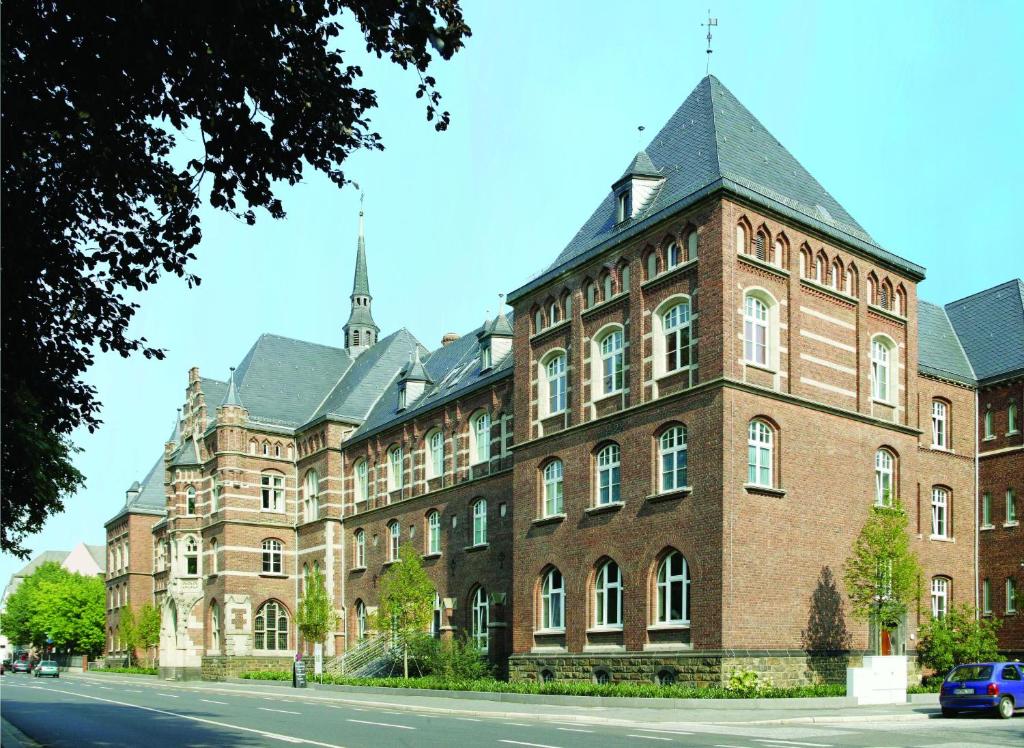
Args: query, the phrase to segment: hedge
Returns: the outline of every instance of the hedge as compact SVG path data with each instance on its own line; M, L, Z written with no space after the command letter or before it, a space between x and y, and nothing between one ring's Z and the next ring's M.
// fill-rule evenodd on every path
M104 673L125 674L154 675L158 675L158 668L134 667L104 667L106 668L88 669L87 673Z

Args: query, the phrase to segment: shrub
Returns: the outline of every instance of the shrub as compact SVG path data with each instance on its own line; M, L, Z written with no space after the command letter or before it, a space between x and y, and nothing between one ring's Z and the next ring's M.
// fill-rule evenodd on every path
M243 679L278 681L289 681L293 678L291 672L281 671L250 671L241 673L239 677Z
M137 667L133 666L131 667L110 667L88 670L88 673L104 673L125 674L154 675L158 674L158 668Z
M997 632L1002 623L997 619L977 618L973 607L967 604L952 606L944 617L930 620L921 626L919 634L918 653L923 665L939 673L947 673L956 665L973 662L1003 660L998 653Z
M756 671L748 670L736 670L731 674L727 688L729 691L737 693L747 697L755 697L764 691L772 687L770 681L766 679L762 681Z
M425 636L410 642L410 652L422 676L434 676L441 679L454 681L477 680L490 676L491 672L479 649L465 638L442 641Z

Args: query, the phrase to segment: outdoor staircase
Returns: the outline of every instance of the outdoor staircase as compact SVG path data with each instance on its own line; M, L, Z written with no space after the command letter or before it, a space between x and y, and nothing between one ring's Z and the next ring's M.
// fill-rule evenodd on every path
M365 639L356 646L343 654L333 659L332 663L325 663L325 670L334 675L341 675L351 677L370 677L386 674L390 671L391 655L393 644L392 637L378 634Z

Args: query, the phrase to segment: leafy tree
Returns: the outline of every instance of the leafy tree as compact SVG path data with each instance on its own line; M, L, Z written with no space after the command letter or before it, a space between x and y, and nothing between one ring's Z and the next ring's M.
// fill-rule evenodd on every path
M323 644L329 632L333 630L337 622L337 617L332 606L331 601L326 589L323 575L318 566L314 566L304 580L305 593L300 599L296 611L296 622L304 641Z
M131 668L134 651L139 645L139 632L135 614L130 604L121 610L118 621L118 635L123 643L127 650L127 666Z
M917 650L923 664L939 673L947 673L956 665L973 662L998 661L1004 659L999 655L997 633L1002 624L1000 619L979 619L972 605L964 604L951 606L944 617L928 619L920 628Z
M138 646L146 652L151 666L152 666L152 650L159 644L161 617L160 610L151 603L145 603L139 610L137 617L137 634Z
M912 601L919 599L920 566L910 546L906 514L898 501L893 501L891 506L872 506L868 519L854 544L851 557L846 562L844 578L853 614L858 619L875 623L881 631L891 631L899 626Z
M357 29L346 40L419 76L415 96L425 99L427 119L440 131L449 125L434 78L425 74L435 54L449 60L470 34L457 0L259 0L181 5L150 0L128 3L64 3L53 0L11 0L2 13L2 234L3 248L0 407L4 415L1 436L0 550L24 557L30 552L22 543L51 514L62 511L64 499L84 485L84 476L72 465L71 433L81 426L93 431L101 425L96 391L81 378L98 351L162 359L165 353L128 329L138 305L127 295L144 291L168 272L197 285L200 279L186 269L202 236L198 211L204 199L252 225L260 208L276 219L286 215L273 183L300 181L306 166L324 173L339 187L351 182L341 167L352 151L384 147L367 116L379 104L375 91L362 85L363 69L347 62L341 39L346 23Z
M434 587L423 568L420 556L411 544L400 547L398 562L391 565L380 579L380 605L373 623L380 633L395 635L402 646L404 677L408 678L409 642L424 632L430 625L433 613Z

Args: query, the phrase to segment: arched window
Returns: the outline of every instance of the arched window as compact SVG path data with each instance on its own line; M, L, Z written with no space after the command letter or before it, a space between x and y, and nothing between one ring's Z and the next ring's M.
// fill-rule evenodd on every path
M560 310L558 306L557 302L553 301L549 303L548 312L548 317L552 326L560 321Z
M869 275L867 279L867 300L869 304L875 304L877 299L875 299L877 284L875 278Z
M991 410L987 410L984 416L984 438L989 439L994 438L993 414Z
M843 282L843 273L842 266L839 260L837 259L833 262L829 278L829 282L832 288L836 290L840 290Z
M944 577L933 577L931 585L932 618L939 619L944 618L948 610L949 588L949 580Z
M853 267L847 267L845 273L844 292L851 296L856 296L857 291L856 286L857 279L856 277L856 273Z
M597 505L605 505L621 501L620 486L621 481L620 474L620 447L612 442L601 449L597 456L596 467Z
M932 423L932 446L937 448L948 449L949 445L948 436L948 405L943 401L936 399L932 401L931 415Z
M805 248L801 248L800 253L800 276L803 278L810 278L810 259L809 250Z
M895 366L892 360L895 347L891 340L882 336L877 336L872 339L871 346L871 375L872 395L875 400L885 403L891 403L893 398Z
M319 517L319 478L316 470L311 469L306 473L304 491L304 518L306 522L313 521Z
M895 488L895 471L896 461L893 453L886 449L880 449L876 452L875 461L875 506L891 507L896 493Z
M553 568L543 578L541 594L541 629L560 631L565 629L564 612L564 586L562 574L557 568Z
M607 301L613 297L614 293L613 280L611 274L605 274L603 281L603 300Z
M825 269L826 262L823 255L819 255L815 258L814 271L814 280L820 284L824 283L826 270Z
M587 283L586 292L587 306L588 308L594 306L597 302L597 287L593 282Z
M682 264L684 260L682 248L677 241L673 240L667 244L665 251L666 257L666 268L670 269Z
M264 604L259 610L254 620L254 649L259 650L274 650L279 651L288 650L288 632L289 624L287 610L279 603L272 600Z
M745 226L742 224L738 224L736 228L736 251L740 254L745 254L747 251L747 235Z
M689 232L686 239L687 247L687 260L691 261L697 258L698 254L698 232L694 229Z
M931 503L931 534L933 537L944 538L948 537L948 529L949 493L945 488L936 486L932 488Z
M392 521L388 526L388 537L389 535L387 554L387 561L392 562L399 560L400 533L400 524L396 521Z
M281 542L275 539L267 539L262 542L262 568L264 573L277 574L282 574L282 546Z
M887 280L886 280L881 283L879 294L879 306L887 310L891 308L891 288Z
M773 468L774 456L772 428L764 421L755 419L750 422L748 430L748 484L767 487L773 486Z
M621 328L616 328L603 335L598 342L598 346L601 363L602 391L605 395L621 391L624 385L624 370L623 333Z
M546 389L545 401L548 415L553 415L563 412L567 406L567 372L566 357L564 353L559 352L550 355L543 365L544 382Z
M441 429L435 429L429 433L427 438L428 456L426 468L427 478L438 478L443 476L444 472L444 435Z
M366 607L362 600L357 600L355 608L356 612L356 632L357 640L361 641L365 639L367 634L367 614Z
M219 511L221 504L221 494L223 489L222 485L218 479L215 476L212 480L211 495L211 504L210 511L215 512Z
M368 464L365 459L359 459L355 464L354 468L355 478L355 502L367 502L369 494Z
M485 545L487 542L487 503L485 499L479 499L472 505L473 546Z
M543 469L543 516L548 517L563 514L563 464L561 460L555 459L548 463Z
M753 255L759 260L764 261L768 261L768 238L761 230L755 235Z
M688 485L687 470L687 433L684 426L675 426L665 430L659 439L660 487L660 492L667 492L682 489Z
M388 491L396 491L404 488L404 453L401 446L393 446L388 453Z
M258 442L254 439L249 441L249 455L256 455L258 450Z
M537 309L534 314L534 324L535 332L539 332L544 329L543 320L543 315L541 310Z
M485 411L481 411L473 416L470 421L471 449L472 464L487 463L491 455L491 420L489 414Z
M662 314L662 327L664 343L665 367L666 372L681 371L690 367L691 361L691 327L690 306L688 302L682 302L671 307Z
M211 574L217 574L219 570L218 557L218 542L216 538L210 540L210 550Z
M785 266L785 244L781 236L776 238L773 244L770 262L775 265L781 267Z
M690 577L688 565L682 554L677 551L672 551L662 561L657 570L656 584L657 590L656 624L677 625L688 624L690 620Z
M354 539L354 568L366 568L366 544L365 531L360 529L355 532Z
M184 559L185 563L185 574L189 576L197 576L199 573L199 552L197 540L192 536L188 536L185 541Z
M906 293L902 287L898 287L895 292L894 301L894 311L901 316L906 316Z
M211 632L211 648L215 653L219 654L220 650L220 611L216 600L211 601L210 610Z
M436 510L431 510L427 517L427 551L428 555L441 554L441 528L440 513Z
M1017 415L1018 411L1016 402L1011 402L1008 406L1007 414L1008 416L1008 425L1007 434L1016 434L1019 429L1017 421Z
M358 329L354 329L352 332L352 344L356 346L360 344L360 335Z
M596 627L617 628L622 628L622 582L620 569L614 561L608 560L599 569L595 578L595 587L594 608L595 616L594 623Z
M630 287L630 268L628 264L627 265L623 259L618 268L618 272L620 292L628 292Z
M764 299L753 294L747 294L744 303L744 358L749 363L765 367L769 367L772 353L770 333L769 308Z
M284 512L284 475L274 472L265 472L261 474L261 490L262 508L265 511L278 512Z
M478 649L485 651L488 649L488 631L489 617L487 593L483 587L477 587L471 598L471 622L470 631L471 637Z
M195 487L189 486L186 492L186 515L196 515L196 492Z
M572 319L572 296L569 291L564 291L562 297L562 304L564 311L564 319Z
M651 251L646 258L647 278L649 280L657 276L657 252Z

